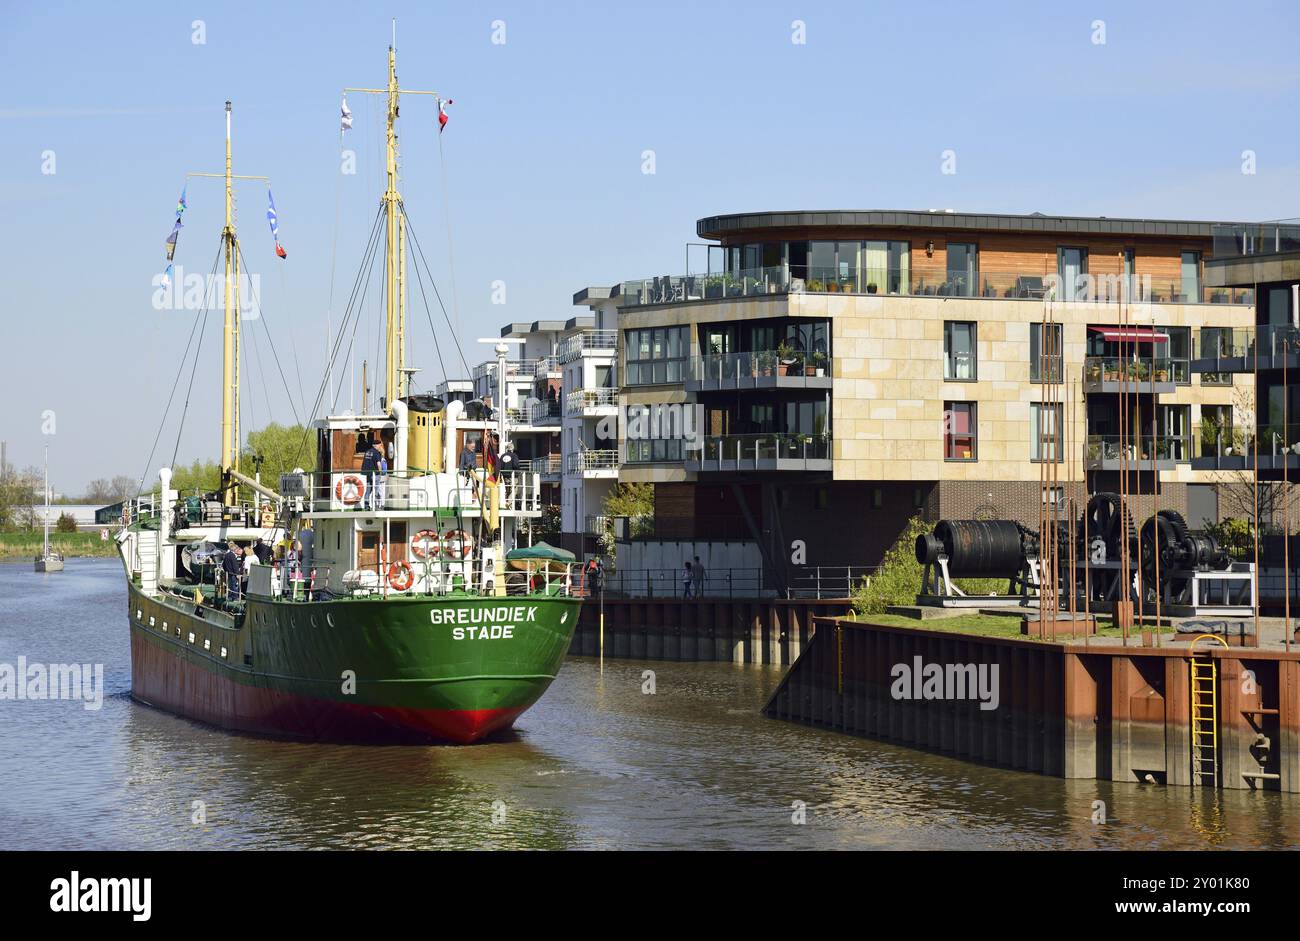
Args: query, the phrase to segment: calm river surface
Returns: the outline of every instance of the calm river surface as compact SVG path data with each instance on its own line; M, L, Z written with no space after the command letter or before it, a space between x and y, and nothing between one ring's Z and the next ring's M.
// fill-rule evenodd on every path
M781 676L778 667L608 661L602 676L595 660L571 657L542 701L522 717L511 740L472 747L358 747L290 743L220 732L132 702L125 589L117 561L73 559L61 575L35 575L27 564L0 564L0 663L103 663L106 699L98 712L67 701L0 701L0 844L8 848L74 849L289 848L854 848L858 849L1241 848L1300 846L1300 801L1295 795L1222 793L1055 779L1004 771L765 719L758 711ZM1089 821L1096 800L1106 803L1109 822L1098 827ZM655 670L656 695L642 694L642 671ZM206 806L206 823L192 823L195 800ZM794 802L804 802L806 824L793 824Z

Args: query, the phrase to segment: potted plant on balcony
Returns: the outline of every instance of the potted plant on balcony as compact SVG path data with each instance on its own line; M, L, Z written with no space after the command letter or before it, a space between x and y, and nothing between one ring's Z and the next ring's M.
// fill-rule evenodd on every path
M783 341L778 345L777 352L777 357L781 366L781 375L789 376L795 374L795 368L798 363L794 349L787 342Z
M753 360L756 366L757 375L763 377L772 377L776 359L775 355L771 350L758 351L753 356Z
M824 352L818 351L814 351L811 357L811 360L807 368L806 375L820 377L824 376L827 363L827 356Z
M866 284L866 289L868 294L876 294L878 289L878 285L873 281Z

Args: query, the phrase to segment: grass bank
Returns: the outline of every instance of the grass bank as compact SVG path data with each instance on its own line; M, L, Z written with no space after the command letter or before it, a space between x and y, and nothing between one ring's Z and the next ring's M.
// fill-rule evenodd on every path
M116 553L116 544L111 540L101 541L99 531L71 533L50 533L51 548L67 557L113 557ZM43 540L42 532L0 532L0 560L8 561L32 559L40 552Z
M994 637L1026 639L1020 632L1021 618L1017 616L1008 616L973 614L923 620L892 614L857 615L856 620L872 624ZM1098 629L1096 636L1122 636L1122 630L1113 626L1112 620L1106 615L1097 615Z

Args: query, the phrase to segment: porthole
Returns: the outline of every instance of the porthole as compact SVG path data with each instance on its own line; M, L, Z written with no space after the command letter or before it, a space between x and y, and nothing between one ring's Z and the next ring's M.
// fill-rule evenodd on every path
M168 630L168 624L169 623L164 620L162 623L162 631L165 632Z
M211 645L210 638L204 638L204 650L209 652Z
M334 621L332 617L332 614L327 612L325 616L327 623L330 627L335 627Z
M155 617L150 615L149 620L149 626L155 626Z
M192 644L195 642L195 634L192 632L188 632L188 642Z
M137 620L143 620L143 615L141 609L137 609L136 614Z
M220 649L220 655L223 659L227 657L227 649L224 645Z
M175 636L180 637L181 635L181 630L179 625L175 630Z

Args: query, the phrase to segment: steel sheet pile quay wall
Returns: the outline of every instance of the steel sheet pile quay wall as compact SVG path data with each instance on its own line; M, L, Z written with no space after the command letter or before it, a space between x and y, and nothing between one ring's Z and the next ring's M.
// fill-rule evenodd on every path
M1300 794L1300 652L1178 644L1159 648L1051 643L869 624L851 620L818 617L814 634L763 710L765 715L868 738L894 742L983 763L1063 777L1184 785L1215 784L1223 788L1280 790ZM1213 774L1204 780L1193 780L1191 671L1193 654L1201 664L1213 661L1217 686ZM952 678L960 667L984 667L996 694L996 708L982 708L978 682L963 690L947 684L938 697L894 695L900 664L913 673L926 665L938 665ZM922 691L919 675L907 691Z
M852 609L851 599L617 599L604 600L604 656L617 658L704 661L789 665L796 660L812 638L814 617L840 617ZM570 647L570 654L598 656L600 603L594 597L582 606L578 628Z

